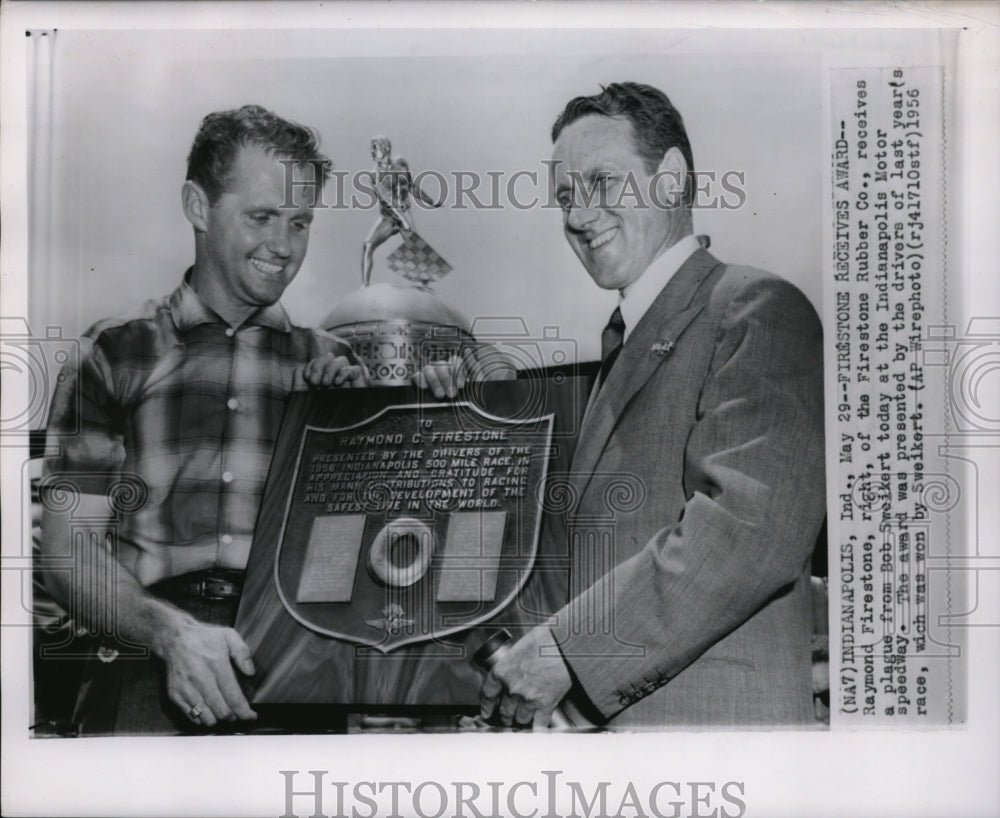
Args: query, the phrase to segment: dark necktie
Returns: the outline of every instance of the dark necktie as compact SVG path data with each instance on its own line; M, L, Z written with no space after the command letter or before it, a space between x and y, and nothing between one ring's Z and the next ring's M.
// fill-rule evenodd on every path
M602 362L599 379L599 385L603 385L622 348L625 327L620 308L616 307L612 314L608 323L602 333Z

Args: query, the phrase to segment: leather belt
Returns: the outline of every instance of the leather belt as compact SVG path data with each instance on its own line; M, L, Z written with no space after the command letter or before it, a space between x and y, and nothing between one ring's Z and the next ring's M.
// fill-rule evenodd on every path
M245 572L225 569L215 569L211 570L191 573L158 583L151 588L154 593L165 598L175 598L192 597L212 600L233 599L239 598L242 592Z

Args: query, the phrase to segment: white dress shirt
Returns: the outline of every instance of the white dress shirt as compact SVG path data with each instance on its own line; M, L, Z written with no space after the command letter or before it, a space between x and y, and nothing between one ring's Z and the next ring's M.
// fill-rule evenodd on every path
M665 286L692 254L701 246L696 235L687 235L655 259L639 278L620 291L619 304L625 326L623 337L623 344L627 341L631 332L645 314Z

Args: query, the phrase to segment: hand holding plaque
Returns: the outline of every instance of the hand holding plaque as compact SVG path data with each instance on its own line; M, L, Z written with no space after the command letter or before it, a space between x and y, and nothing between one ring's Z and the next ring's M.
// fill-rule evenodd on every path
M536 729L543 729L555 722L554 716L560 703L571 689L572 680L549 628L545 626L538 626L529 631L522 639L502 650L502 654L490 669L481 690L480 711L481 718L488 719L496 709L504 726L531 724ZM557 726L566 726L565 718L560 718Z
M430 390L436 399L456 398L468 383L496 380L511 380L516 378L516 371L504 354L492 347L483 345L465 345L459 355L455 355L444 361L429 361L413 377L412 382L420 388Z

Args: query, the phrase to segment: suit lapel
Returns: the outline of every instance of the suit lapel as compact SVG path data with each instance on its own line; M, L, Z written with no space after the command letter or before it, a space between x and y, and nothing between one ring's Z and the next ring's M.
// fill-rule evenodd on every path
M704 309L710 289L702 286L714 269L722 265L705 250L697 250L681 267L664 288L631 333L610 373L607 381L590 401L581 429L571 471L571 480L577 490L577 497L582 497L593 475L594 469L621 415L633 397L649 379L660 364L672 356L676 343L693 319ZM701 290L704 297L695 298Z

